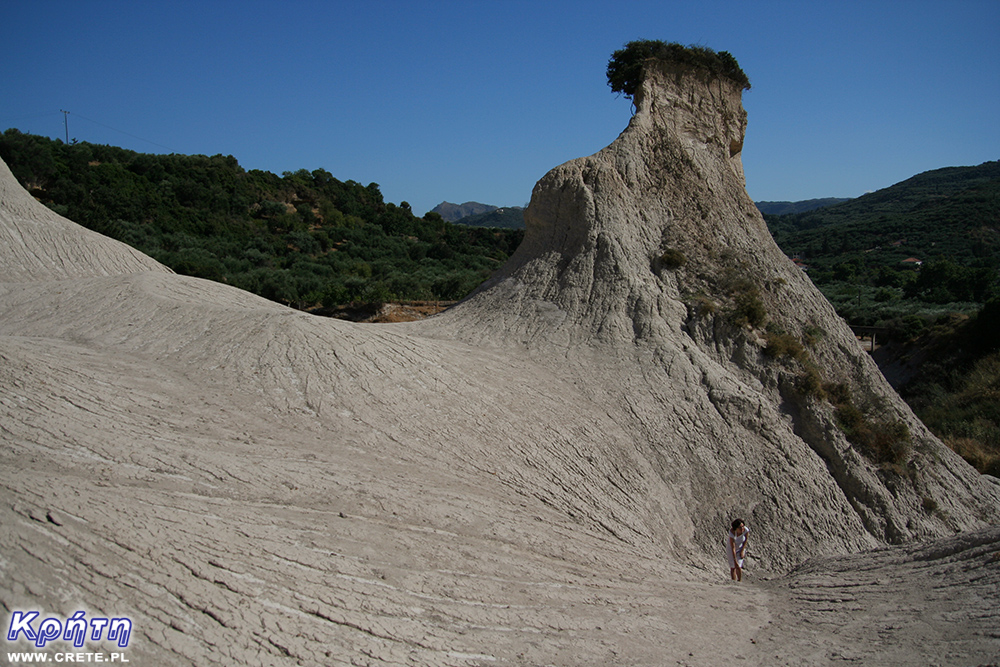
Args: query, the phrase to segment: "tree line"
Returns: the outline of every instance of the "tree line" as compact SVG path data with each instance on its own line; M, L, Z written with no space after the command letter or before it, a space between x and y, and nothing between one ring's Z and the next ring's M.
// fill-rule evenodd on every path
M232 156L142 154L113 146L65 142L9 129L0 136L0 154L22 186L57 213L91 229L131 245L180 273L223 282L294 307L332 306L355 301L422 300L458 300L468 294L506 260L523 239L523 230L478 228L447 223L435 212L418 218L407 203L386 203L376 183L364 185L351 180L341 181L324 169L290 171L279 175L259 170L244 170Z
M920 328L949 311L972 313L1000 294L1000 162L989 162L973 167L954 167L924 172L895 185L846 202L801 213L764 216L773 237L785 253L807 268L808 275L841 314L852 324L887 327L903 338L917 334Z

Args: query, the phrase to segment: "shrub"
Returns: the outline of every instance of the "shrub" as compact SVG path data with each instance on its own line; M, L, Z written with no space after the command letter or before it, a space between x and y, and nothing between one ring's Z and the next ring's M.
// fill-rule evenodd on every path
M909 458L911 447L910 431L904 422L897 420L875 424L870 427L874 434L870 445L876 461L901 465Z
M322 306L326 308L333 308L349 301L349 296L347 288L340 282L330 282L326 287L321 297Z
M395 295L391 292L386 284L381 281L375 281L366 285L361 295L361 300L367 303L376 304L380 305L395 299Z
M623 94L627 99L632 99L637 92L642 81L647 63L652 59L661 62L684 65L703 70L715 76L725 77L741 86L745 90L750 89L750 81L733 56L726 51L716 52L709 48L695 45L685 46L678 43L668 43L658 40L637 40L626 43L624 48L614 51L608 63L607 70L608 84L614 92Z
M804 328L803 331L803 340L806 345L813 348L827 333L820 327L811 325Z
M694 304L697 309L697 313L700 315L710 315L716 312L717 306L715 302L707 296L703 294L698 294L694 299Z
M835 405L850 404L852 400L850 390L846 384L840 383L829 383L824 386L825 393L829 396L831 402Z
M765 347L763 351L765 355L774 358L786 357L802 361L805 359L806 355L805 349L799 340L791 334L785 333L768 333Z
M838 406L836 412L837 421L849 441L858 446L864 454L874 462L901 465L909 458L911 447L911 438L909 430L905 423L901 421L872 422L854 403L847 402Z
M917 335L926 328L926 322L923 318L916 314L908 314L902 317L902 325L906 330L910 337Z
M797 388L801 394L818 398L825 398L826 396L821 376L816 367L808 365L798 379Z
M848 403L837 406L836 416L838 423L849 439L853 442L864 439L867 434L863 435L866 430L866 421L861 410L852 403Z
M739 326L748 325L752 327L758 327L766 321L767 315L766 309L755 289L737 295L735 302L735 307L733 313L733 322Z
M663 267L669 270L675 270L683 266L686 262L686 256L680 251L673 248L668 248L660 257L660 262Z

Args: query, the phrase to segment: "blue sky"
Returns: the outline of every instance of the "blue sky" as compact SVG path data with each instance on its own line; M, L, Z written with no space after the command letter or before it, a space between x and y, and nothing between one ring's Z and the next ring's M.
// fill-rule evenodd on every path
M924 170L1000 160L1000 0L776 2L517 0L467 2L369 0L350 2L5 0L0 29L0 127L64 139L64 110L69 110L69 138L147 152L233 155L244 168L273 171L325 168L340 179L379 183L387 202L408 201L419 215L442 201L524 205L535 182L556 164L601 150L625 128L631 112L629 101L610 92L604 71L611 52L633 39L661 39L732 52L754 85L743 97L750 121L743 156L749 194L756 200L797 200L829 196L852 197L896 183Z

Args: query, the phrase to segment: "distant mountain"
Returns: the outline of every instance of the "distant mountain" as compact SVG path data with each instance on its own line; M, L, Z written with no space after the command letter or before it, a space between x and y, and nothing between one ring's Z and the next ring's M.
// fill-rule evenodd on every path
M445 220L449 222L454 222L470 216L480 215L497 209L500 207L474 202L466 202L462 204L455 204L445 201L432 209L431 212L438 213Z
M497 208L488 212L469 216L453 221L457 224L478 227L486 227L510 229L525 229L524 212L523 207L506 207L504 208Z
M766 201L754 202L757 207L763 214L776 215L784 215L797 213L801 213L849 201L849 198L820 198L793 202L789 201Z

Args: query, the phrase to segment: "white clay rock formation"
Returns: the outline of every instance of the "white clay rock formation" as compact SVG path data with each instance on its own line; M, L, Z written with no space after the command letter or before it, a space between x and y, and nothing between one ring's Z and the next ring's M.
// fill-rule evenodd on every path
M223 285L177 275L138 252L60 218L27 195L0 162L0 596L5 626L15 610L40 610L44 616L128 616L135 628L126 655L136 665L614 665L827 664L836 658L870 665L987 664L1000 658L1000 483L977 473L930 434L896 395L823 297L777 248L745 190L740 154L746 123L738 84L662 63L648 68L630 126L606 150L556 168L539 181L526 212L526 240L504 268L467 300L437 318L407 324L360 325L306 315ZM848 440L816 383L843 386L872 425L906 425L906 448L894 462L881 461ZM743 584L729 583L722 538L735 515L751 526L751 558ZM803 342L798 356L765 353L769 335Z

